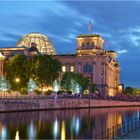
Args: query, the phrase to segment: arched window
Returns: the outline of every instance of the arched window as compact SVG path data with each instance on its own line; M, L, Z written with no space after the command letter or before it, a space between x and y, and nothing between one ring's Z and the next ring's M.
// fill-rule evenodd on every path
M92 66L88 64L87 63L84 67L84 72L89 73L93 72L92 71Z

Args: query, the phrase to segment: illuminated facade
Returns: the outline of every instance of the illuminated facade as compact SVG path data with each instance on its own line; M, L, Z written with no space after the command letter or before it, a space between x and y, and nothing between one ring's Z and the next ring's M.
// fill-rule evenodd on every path
M17 54L33 55L36 54L45 54L43 53L51 54L62 63L62 73L60 73L60 81L62 77L62 75L66 72L72 72L81 73L88 79L91 84L94 83L97 85L98 90L100 93L104 93L106 95L110 95L112 96L118 93L118 86L120 83L120 68L119 64L116 59L116 53L113 51L108 51L104 49L103 48L103 43L104 41L100 35L94 34L89 34L79 35L77 38L77 49L75 54L71 54L57 55L56 54L55 50L52 44L47 37L38 33L32 33L26 35L18 41L17 46L19 47L5 48L1 48L0 59L0 76L3 76L4 72L3 67L5 58L9 58Z
M106 95L110 95L112 96L116 94L118 89L118 86L120 82L120 68L119 64L116 60L116 53L113 51L108 51L103 49L103 42L104 42L101 36L99 35L93 34L90 34L86 35L79 35L77 38L77 49L76 54L58 55L56 55L56 58L61 61L62 65L62 72L60 77L62 77L63 73L66 72L74 72L81 73L86 77L87 77L90 83L95 83L100 93L105 93Z
M44 35L39 33L30 33L25 35L17 42L16 46L19 47L26 47L30 48L32 45L32 43L35 43L37 46L37 48L39 51L40 52L43 54L47 54L52 55L56 54L55 49L53 45L47 36Z

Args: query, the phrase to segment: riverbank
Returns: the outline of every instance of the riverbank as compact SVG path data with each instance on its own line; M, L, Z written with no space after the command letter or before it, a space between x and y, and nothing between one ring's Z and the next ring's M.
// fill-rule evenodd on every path
M19 111L25 111L42 110L50 110L67 109L74 109L91 108L98 108L115 107L131 107L140 106L140 102L136 102L120 101L109 100L95 99L82 99L78 98L62 99L51 99L45 98L41 97L43 98L6 98L0 99L0 112L4 112Z

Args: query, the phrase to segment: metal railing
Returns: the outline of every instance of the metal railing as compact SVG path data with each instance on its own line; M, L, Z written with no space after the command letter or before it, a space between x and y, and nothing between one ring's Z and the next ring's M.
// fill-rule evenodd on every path
M111 128L107 128L104 130L100 132L102 133L98 134L95 134L95 137L93 138L98 139L113 139L120 138L126 135L132 131L137 130L135 129L140 128L140 118L134 118L129 120L126 122L121 123L123 124L118 124L114 126L112 126Z

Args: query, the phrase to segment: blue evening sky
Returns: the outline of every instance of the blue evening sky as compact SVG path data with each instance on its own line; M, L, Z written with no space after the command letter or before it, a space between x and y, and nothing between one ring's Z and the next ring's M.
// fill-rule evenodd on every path
M92 23L92 33L97 33L101 35L105 41L107 40L109 44L108 49L117 51L118 56L118 60L121 66L121 82L125 84L140 88L140 39L140 2L138 1L130 2L126 1L120 2L122 1L97 1L99 2L93 1L44 1L40 2L36 1L18 1L4 1L0 3L0 47L6 47L15 46L16 42L25 34L32 32L39 32L48 36L53 43L58 53L74 53L77 46L76 42L76 38L78 34L83 34L88 33L88 25L89 19Z

